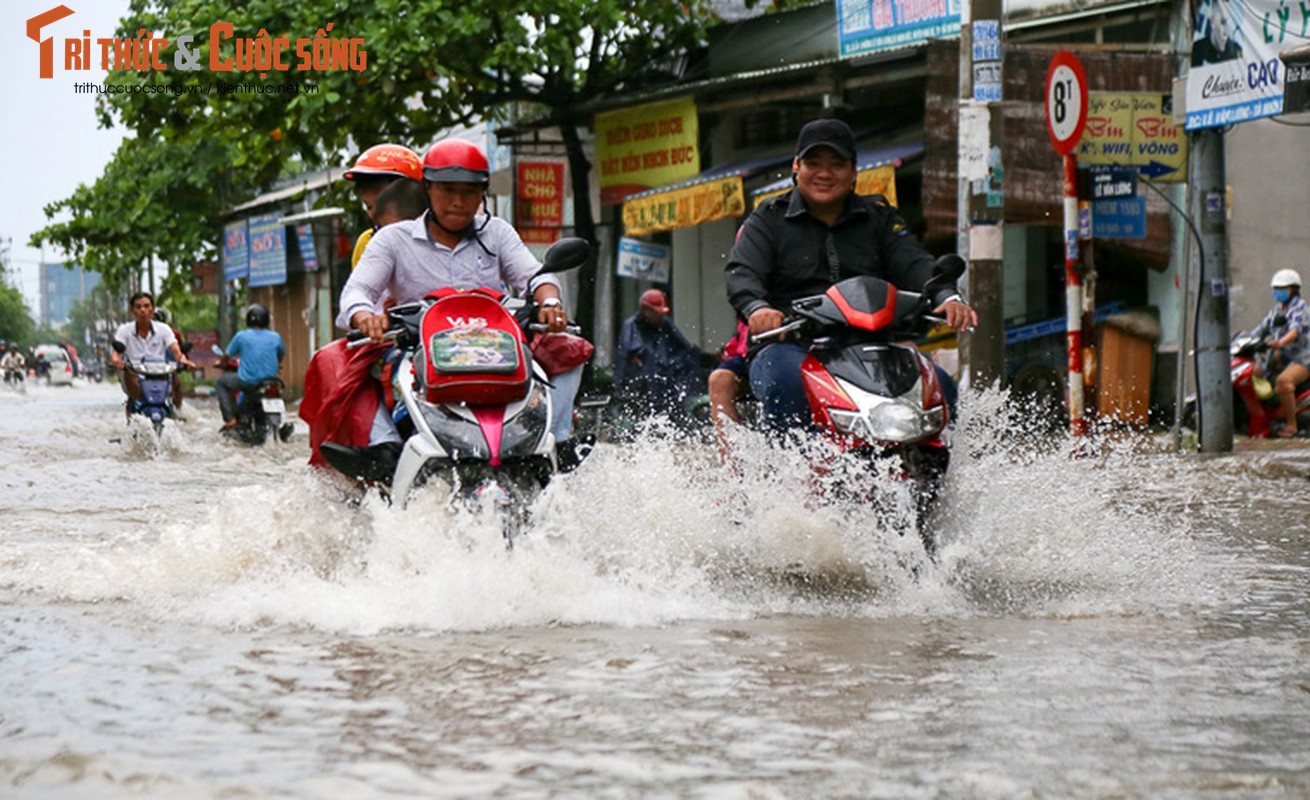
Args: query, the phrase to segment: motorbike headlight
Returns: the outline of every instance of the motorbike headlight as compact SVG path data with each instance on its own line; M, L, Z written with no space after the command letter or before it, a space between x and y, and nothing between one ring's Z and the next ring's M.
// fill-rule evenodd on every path
M901 442L910 442L919 440L935 433L944 426L944 410L942 406L926 410L916 401L899 398L876 405L869 410L867 417L869 428L874 439Z
M535 449L542 432L549 424L546 388L544 384L534 380L523 409L511 419L506 421L503 429L501 447L502 458L530 455Z
M457 461L466 459L487 460L490 456L490 449L479 425L475 422L436 405L420 402L419 407L426 423L437 441L453 460Z
M828 414L835 428L840 432L866 441L872 438L871 434L864 416L861 412L835 409L829 409Z

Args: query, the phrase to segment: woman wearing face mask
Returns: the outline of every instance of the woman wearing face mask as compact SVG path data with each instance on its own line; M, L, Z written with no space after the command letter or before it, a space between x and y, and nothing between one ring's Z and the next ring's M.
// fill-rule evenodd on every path
M1262 321L1260 329L1268 338L1270 350L1264 372L1269 375L1276 375L1275 390L1279 397L1284 424L1276 435L1283 438L1295 436L1298 431L1295 410L1296 387L1310 379L1310 342L1305 334L1310 328L1310 307L1300 296L1301 278L1295 270L1284 269L1276 272L1271 281L1275 305Z

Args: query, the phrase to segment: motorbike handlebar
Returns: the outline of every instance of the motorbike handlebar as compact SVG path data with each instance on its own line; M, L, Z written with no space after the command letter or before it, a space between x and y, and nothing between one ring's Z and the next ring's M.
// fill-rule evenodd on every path
M348 333L346 337L347 341L347 349L354 350L372 343L372 340L360 331L355 330ZM395 341L401 332L400 330L390 330L383 334L382 341Z
M542 323L529 323L526 327L530 332L540 333L549 332L549 326ZM573 323L568 323L565 327L564 332L576 335L581 335L581 327Z
M751 344L756 344L784 336L786 334L799 329L804 326L806 320L799 318L793 318L793 319L774 329L757 334L751 335L749 340Z

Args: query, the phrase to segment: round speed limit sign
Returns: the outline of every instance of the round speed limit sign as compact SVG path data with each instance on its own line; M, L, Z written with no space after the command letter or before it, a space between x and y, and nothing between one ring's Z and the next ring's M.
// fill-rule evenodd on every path
M1062 155L1069 155L1078 144L1086 124L1088 103L1088 95L1086 75L1081 63L1073 53L1061 50L1053 57L1046 79L1046 121L1048 133L1056 151Z

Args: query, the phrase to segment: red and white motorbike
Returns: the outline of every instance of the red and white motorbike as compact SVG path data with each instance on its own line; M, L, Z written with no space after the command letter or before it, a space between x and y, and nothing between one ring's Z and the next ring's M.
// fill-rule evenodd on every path
M902 477L914 482L917 528L927 553L935 554L936 543L929 519L949 464L950 454L943 434L950 416L945 392L933 363L912 344L925 322L939 321L929 315L934 291L955 283L965 270L964 259L953 255L939 259L932 279L921 293L900 290L885 280L870 276L853 277L836 283L824 293L793 301L788 319L778 328L752 338L757 342L794 332L811 343L801 367L803 383L811 411L813 427L844 451L879 459L896 456Z
M1253 438L1269 437L1272 425L1280 419L1280 400L1268 378L1257 374L1256 363L1258 355L1269 349L1269 338L1259 331L1244 331L1235 335L1230 342L1230 372L1233 390L1234 430ZM1299 430L1310 430L1310 380L1296 387L1295 405ZM1185 404L1182 419L1182 426L1197 430L1197 401L1193 396Z
M390 495L405 504L412 492L434 478L447 480L457 498L479 507L492 506L502 517L506 539L510 544L524 523L529 505L559 469L554 436L550 430L552 403L546 371L532 357L526 332L545 328L534 323L535 305L492 288L461 290L447 288L430 293L424 300L389 309L390 328L384 337L395 343L391 385L396 402L394 418L402 435L407 437L390 483ZM585 240L575 238L558 241L545 255L542 272L557 272L581 266L590 257L591 247ZM350 475L349 466L335 464L333 451L325 446L322 453L334 467ZM347 337L362 346L369 343L358 331Z

